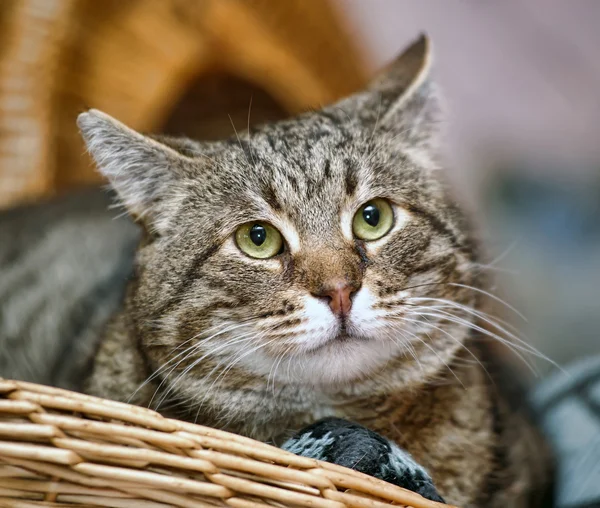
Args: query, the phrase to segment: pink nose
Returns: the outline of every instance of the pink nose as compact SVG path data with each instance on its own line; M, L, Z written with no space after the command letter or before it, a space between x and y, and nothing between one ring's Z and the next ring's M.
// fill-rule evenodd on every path
M345 281L332 281L332 282L323 286L315 295L316 296L328 299L329 306L334 314L339 317L347 316L352 306L352 301L351 296L359 288Z

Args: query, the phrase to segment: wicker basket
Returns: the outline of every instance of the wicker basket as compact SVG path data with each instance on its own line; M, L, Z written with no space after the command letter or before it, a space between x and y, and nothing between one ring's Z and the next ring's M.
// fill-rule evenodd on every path
M46 506L55 507L115 507L119 508L200 507L229 506L233 508L268 508L274 506L293 506L311 508L374 508L392 505L419 508L440 508L445 505L429 501L414 493L349 469L295 455L254 440L214 429L165 418L151 410L40 385L0 379L0 506L19 508Z
M253 100L251 123L273 120L259 113L274 102L280 113L293 114L320 106L361 88L365 81L362 59L353 39L344 28L344 21L331 0L0 0L0 207L50 196L77 186L99 183L99 176L84 153L75 122L77 114L92 107L108 112L136 130L194 137L199 126L202 140L208 131L214 139L233 135L228 113L239 128L246 126L250 96ZM187 114L172 116L183 109Z

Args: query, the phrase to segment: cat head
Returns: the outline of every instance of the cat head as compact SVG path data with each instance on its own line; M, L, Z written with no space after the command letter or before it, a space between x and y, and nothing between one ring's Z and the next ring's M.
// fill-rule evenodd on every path
M430 43L423 36L408 49L364 91L321 110L246 132L222 142L196 142L185 139L150 137L139 134L97 110L81 114L78 122L90 152L131 215L142 224L147 233L140 247L126 311L150 363L167 384L192 394L201 383L225 380L314 384L330 386L374 375L392 360L404 363L403 372L437 372L462 343L466 332L459 330L460 306L473 304L473 294L462 286L473 285L473 249L463 218L445 190L438 154L439 106L430 77Z

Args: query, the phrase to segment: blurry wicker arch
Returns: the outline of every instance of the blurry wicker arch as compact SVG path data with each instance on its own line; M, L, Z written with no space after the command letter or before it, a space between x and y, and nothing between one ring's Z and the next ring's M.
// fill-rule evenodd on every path
M233 134L228 114L239 130L246 127L249 100L252 96L252 123L275 119L301 110L325 104L362 86L364 77L359 57L327 0L104 0L4 0L0 6L0 207L49 195L76 185L96 182L98 178L84 154L74 123L77 113L87 107L101 108L137 129L145 131L165 131L209 138Z

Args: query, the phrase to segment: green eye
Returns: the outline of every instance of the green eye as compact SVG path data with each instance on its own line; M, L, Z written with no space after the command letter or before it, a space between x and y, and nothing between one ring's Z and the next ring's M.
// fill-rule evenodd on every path
M255 258L263 259L270 258L280 253L283 248L283 240L281 235L278 230L268 224L258 222L244 224L238 228L235 235L236 242L240 250L249 256Z
M389 202L381 198L377 198L368 202L361 206L355 215L353 221L353 234L360 239L367 241L377 240L389 232L394 222L394 215L393 210Z

